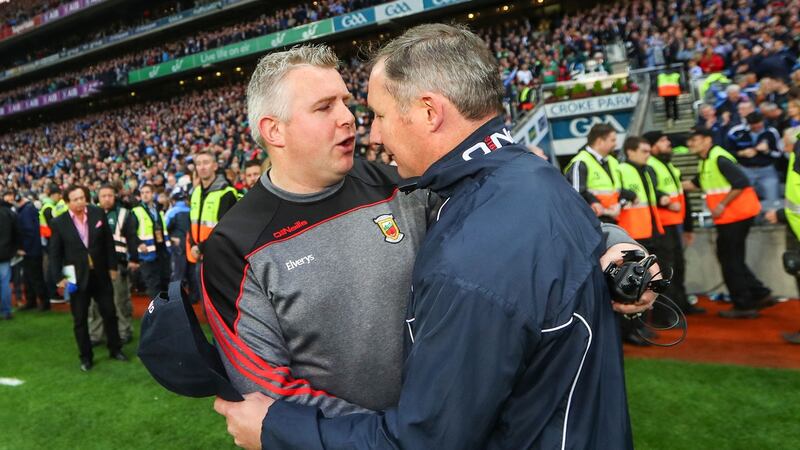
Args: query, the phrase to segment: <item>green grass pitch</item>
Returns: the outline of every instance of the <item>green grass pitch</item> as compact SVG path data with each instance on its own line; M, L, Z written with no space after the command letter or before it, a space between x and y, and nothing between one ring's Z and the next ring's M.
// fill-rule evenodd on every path
M0 378L24 379L24 384L16 387L0 385L0 449L213 449L234 448L222 418L212 410L213 400L184 398L168 392L153 381L135 355L136 341L124 349L133 360L127 364L109 360L105 347L95 348L95 368L89 373L80 372L69 314L27 312L17 314L14 320L0 322ZM800 371L688 363L674 361L628 359L625 364L635 444L637 449L800 449Z

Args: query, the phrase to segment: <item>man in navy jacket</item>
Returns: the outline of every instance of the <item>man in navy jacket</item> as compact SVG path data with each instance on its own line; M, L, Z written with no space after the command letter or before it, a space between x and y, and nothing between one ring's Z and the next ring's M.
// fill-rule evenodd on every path
M25 284L26 298L26 305L21 309L25 310L37 308L37 301L39 310L50 310L49 298L47 294L44 279L43 250L41 241L38 211L34 204L30 201L32 193L23 193L19 198L18 205L17 223L20 233L21 245L24 252L23 267L23 276Z
M399 405L382 412L324 418L316 408L262 397L249 397L245 407L217 402L238 445L248 448L384 448L439 449L500 448L632 448L620 340L604 276L596 263L605 249L599 223L591 211L554 168L514 143L500 116L502 89L495 60L478 36L462 28L433 24L413 28L379 52L370 79L369 102L376 114L370 137L393 155L403 178L419 176L418 187L432 190L445 199L416 257L406 324L406 355ZM253 427L235 417L244 409L261 412L269 408L259 431L260 442L252 442Z

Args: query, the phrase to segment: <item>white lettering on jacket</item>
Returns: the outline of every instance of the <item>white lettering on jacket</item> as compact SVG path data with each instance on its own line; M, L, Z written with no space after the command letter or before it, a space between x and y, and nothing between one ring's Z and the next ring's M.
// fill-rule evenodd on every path
M285 264L288 270L290 271L302 265L309 264L315 260L313 254L309 254L309 255L296 260L291 260L286 262Z

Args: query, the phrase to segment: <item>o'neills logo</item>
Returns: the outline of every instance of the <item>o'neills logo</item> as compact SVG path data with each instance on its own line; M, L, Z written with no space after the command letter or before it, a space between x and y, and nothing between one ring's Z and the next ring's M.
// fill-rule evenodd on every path
M514 139L506 128L503 128L502 132L496 132L484 138L482 142L477 143L463 152L461 157L466 161L470 161L475 157L474 153L478 152L480 156L490 153L504 146L504 142L511 144L514 144Z
M296 221L294 224L284 228L272 234L276 238L280 238L292 233L309 224L304 220L302 221Z

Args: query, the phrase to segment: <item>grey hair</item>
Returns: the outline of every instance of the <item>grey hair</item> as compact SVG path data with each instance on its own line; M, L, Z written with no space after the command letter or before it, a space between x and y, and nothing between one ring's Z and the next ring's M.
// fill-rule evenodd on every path
M741 92L741 90L740 86L735 84L731 84L726 87L726 93L737 93Z
M383 61L388 93L397 101L400 112L405 112L415 96L424 91L436 92L446 97L466 119L475 120L502 113L502 98L504 92L496 60L482 39L463 26L440 24L425 24L411 28L378 51L372 58L373 65Z
M769 111L779 109L779 107L776 103L772 102L764 102L759 105L759 109L763 111Z
M252 75L247 88L247 114L252 138L260 146L266 150L266 143L261 136L258 124L263 117L273 116L282 121L288 121L290 117L290 101L284 88L283 82L287 74L298 67L307 66L339 69L339 60L331 48L324 45L302 45L280 52L269 53L260 59Z

